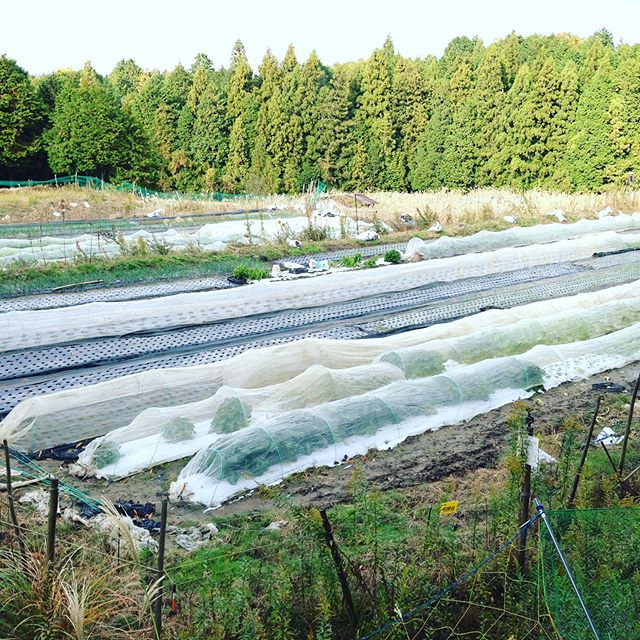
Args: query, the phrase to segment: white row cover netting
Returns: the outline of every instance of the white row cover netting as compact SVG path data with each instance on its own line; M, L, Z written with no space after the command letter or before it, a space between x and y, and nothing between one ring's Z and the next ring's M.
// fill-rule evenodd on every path
M640 322L640 296L632 299L611 302L591 309L574 309L537 319L524 319L514 324L480 331L446 340L433 340L420 345L383 353L371 364L336 370L314 365L293 379L270 386L249 390L223 386L210 398L194 403L166 408L154 408L144 411L128 425L92 442L81 455L78 461L84 472L111 478L119 478L155 465L190 455L217 440L221 434L233 432L280 414L374 391L399 380L430 377L461 365L471 364L487 359L522 353L539 344L551 345L590 339Z
M458 256L384 268L343 272L283 282L262 281L243 288L173 295L170 306L165 298L131 301L101 302L50 310L11 311L0 315L0 352L106 336L123 335L144 331L156 331L181 326L194 326L226 319L323 305L396 291L402 291L434 283L515 270L538 265L584 259L598 252L640 248L640 234L603 232L554 243L502 249L486 253Z
M413 365L403 350L409 347L420 348L431 341L452 339L484 330L492 331L528 319L553 317L557 314L573 310L589 310L613 301L628 300L640 295L640 281L598 291L533 303L509 309L493 309L450 322L380 338L357 340L306 339L260 349L252 349L230 359L202 366L148 371L88 386L31 398L19 404L0 424L0 439L7 437L13 446L26 450L39 449L101 435L129 424L146 409L183 405L211 398L222 386L253 389L285 383L316 365L336 370L370 364L381 354L398 353L397 357L407 360L411 377Z
M192 247L212 251L223 251L229 244L246 245L270 241L278 237L291 238L301 233L311 224L326 231L330 237L339 238L343 234L354 237L358 231L370 230L374 225L364 222L357 223L350 218L306 217L302 216L280 219L268 218L261 219L240 219L206 224L195 230L175 228L142 229L127 233L117 242L103 233L87 233L70 237L50 236L18 238L0 238L0 267L17 260L28 262L48 262L62 260L71 260L79 256L104 257L120 255L122 240L127 247L136 247L142 239L150 249L159 244L178 250Z
M414 238L407 244L406 255L418 253L425 259L446 257L475 252L492 251L501 248L522 246L534 243L538 244L563 240L591 233L640 228L640 213L633 213L592 220L585 219L569 224L552 223L527 227L513 227L506 230L494 232L483 230L470 236L460 237L443 236L433 241L425 241L419 238Z
M333 464L347 456L363 454L370 449L388 449L412 435L463 421L520 398L528 397L536 387L550 388L565 382L623 366L640 358L640 324L594 339L551 347L539 345L521 355L493 359L453 369L444 375L396 382L371 392L306 409L293 411L220 436L214 443L198 452L169 487L172 500L187 500L213 506L246 489L277 482L287 475L313 466Z

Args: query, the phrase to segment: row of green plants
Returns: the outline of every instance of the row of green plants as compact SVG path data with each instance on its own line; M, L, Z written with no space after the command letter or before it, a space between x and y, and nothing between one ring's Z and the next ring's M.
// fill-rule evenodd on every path
M284 258L311 255L336 249L357 248L366 243L347 238L340 240L330 239L303 242L298 246L290 246L283 242L268 243L258 246L232 247L217 253L202 250L196 246L177 251L162 241L147 242L143 237L132 243L127 242L121 233L114 233L113 241L121 245L121 255L113 257L101 257L78 254L73 261L49 263L35 263L18 259L0 270L0 296L27 295L66 286L90 282L102 285L135 283L149 280L183 278L216 275L230 275L255 280L267 277L270 273L265 264ZM407 239L407 233L399 233L385 238L384 242L401 242ZM364 261L369 266L376 266L369 261ZM366 245L376 244L375 240Z

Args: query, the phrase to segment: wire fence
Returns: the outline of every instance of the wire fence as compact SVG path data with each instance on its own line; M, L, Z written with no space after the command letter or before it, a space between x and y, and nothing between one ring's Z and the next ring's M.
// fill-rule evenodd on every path
M191 200L217 202L238 199L255 198L256 194L230 194L218 192L206 192L202 193L152 190L130 182L124 181L117 185L112 184L93 176L74 175L70 176L57 177L47 180L6 181L0 181L0 187L11 188L42 186L68 186L85 187L129 193L142 197L177 200Z
M97 177L77 175L57 177L48 180L4 181L0 180L0 187L11 188L41 186L63 186L70 185L80 187L88 187L96 189L111 190L133 194L145 198L169 199L174 200L188 200L218 202L239 199L254 199L261 196L257 194L237 193L232 194L219 192L192 192L164 191L149 189L125 180L116 186ZM325 193L327 188L324 182L318 181L315 185L314 194Z
M583 509L548 511L546 515L559 544L559 550L554 548L550 535L544 527L538 528L539 554L537 566L531 568L532 584L537 588L544 611L531 612L531 617L516 613L524 624L528 621L547 638L543 622L547 621L551 630L564 640L576 640L591 637L589 626L558 552L564 555L601 638L609 640L640 640L638 617L640 610L640 564L636 546L640 535L640 507L627 508ZM441 601L463 603L479 608L492 605L456 599L459 587L482 572L501 555L509 551L516 541L543 516L538 512L494 550L448 585L406 611L363 636L360 640L370 640L377 637L391 637L395 629L411 621L418 621ZM185 558L169 564L165 573L167 583L187 591L201 580L201 574L196 569L201 566L206 572L244 556L259 556L267 550L282 548L283 542L279 539L241 549L203 548L197 558ZM24 477L36 479L47 487L51 477L45 469L19 452L10 450L10 455ZM96 507L101 503L68 484L60 482L60 490L77 502ZM113 556L88 544L61 541L68 553L81 551L104 558ZM512 612L495 607L496 624ZM144 570L143 563L122 558L122 564ZM18 528L25 534L33 533L46 538L44 533L23 525ZM10 527L12 523L7 520L0 520L0 524Z

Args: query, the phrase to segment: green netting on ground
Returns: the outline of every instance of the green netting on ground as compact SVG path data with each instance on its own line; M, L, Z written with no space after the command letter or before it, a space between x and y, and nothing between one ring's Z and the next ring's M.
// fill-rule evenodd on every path
M640 640L640 556L637 551L640 540L640 508L613 508L609 509L547 511L548 520L558 540L601 638L609 640ZM581 640L592 637L588 624L545 527L541 525L541 580L545 600L560 636L565 640Z

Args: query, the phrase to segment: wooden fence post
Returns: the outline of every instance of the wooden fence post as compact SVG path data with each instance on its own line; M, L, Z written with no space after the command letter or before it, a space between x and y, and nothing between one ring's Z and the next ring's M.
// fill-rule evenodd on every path
M49 570L52 570L55 560L55 545L56 529L58 505L59 491L59 480L53 476L50 481L49 498L48 524L47 531L47 543L46 554Z

